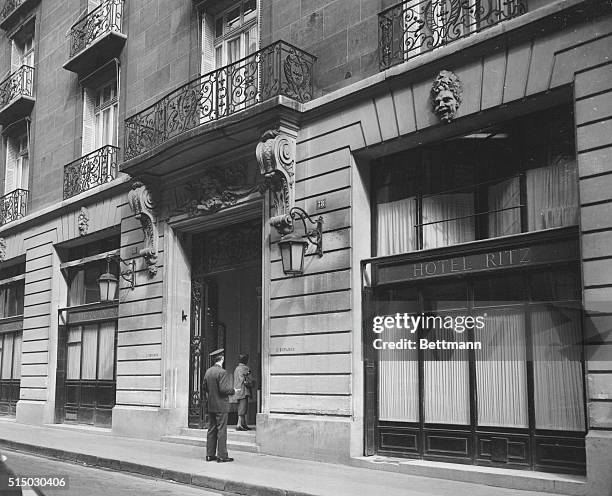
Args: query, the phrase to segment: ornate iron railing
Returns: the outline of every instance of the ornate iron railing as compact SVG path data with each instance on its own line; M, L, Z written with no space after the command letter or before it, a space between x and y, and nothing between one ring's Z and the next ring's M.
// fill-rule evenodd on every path
M409 0L389 8L379 14L380 69L382 70L429 51L527 12L525 0Z
M1 11L0 12L0 20L4 20L17 9L20 5L24 3L25 0L5 0Z
M26 216L27 210L28 190L22 189L16 189L1 197L0 198L0 225L3 225Z
M4 107L14 99L23 96L33 97L33 88L34 68L29 66L23 65L0 83L0 108Z
M104 184L116 178L117 174L117 155L118 147L107 145L68 164L64 168L63 198L66 199L97 186Z
M123 9L123 0L106 0L100 5L74 24L71 28L70 33L70 58L71 58L89 46L100 36L112 32L121 32Z
M285 42L279 41L264 48L236 62L206 74L175 90L148 108L125 120L125 159L128 160L148 151L170 139L202 124L222 118L255 105L272 97L282 95L303 103L312 99L313 93L313 70L316 57L305 52Z

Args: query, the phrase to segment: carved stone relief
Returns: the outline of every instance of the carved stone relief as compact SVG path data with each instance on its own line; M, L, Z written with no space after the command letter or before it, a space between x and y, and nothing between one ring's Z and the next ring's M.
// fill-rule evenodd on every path
M147 264L150 277L157 274L158 239L157 216L155 212L156 204L154 197L151 191L143 182L137 180L132 183L132 188L128 194L128 201L132 211L140 222L144 233L144 247L139 253L145 260Z
M200 177L175 189L175 195L176 213L187 213L191 215L212 214L224 208L230 207L249 199L252 195L260 193L261 187L254 179L250 178L247 164L238 163L238 164L208 167Z
M270 191L271 211L270 225L274 226L281 235L287 234L293 231L292 224L293 222L289 213L294 204L295 198L295 140L287 135L282 133L278 130L268 130L262 136L256 148L256 155L260 168L261 174L264 178L264 185Z
M78 215L78 219L77 224L78 222L79 235L84 236L88 233L89 223L89 213L86 207L81 207L80 211Z
M459 79L452 71L442 70L438 75L432 84L431 93L431 98L433 110L442 123L448 123L455 119L458 110L461 103L462 93L462 87Z

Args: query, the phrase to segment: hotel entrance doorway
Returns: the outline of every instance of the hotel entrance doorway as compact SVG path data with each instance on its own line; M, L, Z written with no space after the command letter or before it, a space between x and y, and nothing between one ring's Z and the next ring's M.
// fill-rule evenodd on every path
M254 425L260 402L261 378L261 225L259 221L252 220L225 228L194 235L192 258L192 295L191 318L189 428L206 428L206 410L201 385L205 371L211 364L209 353L219 348L225 348L225 368L232 376L240 354L249 354L248 364L255 380L250 392L247 424ZM229 420L230 425L237 422L237 404L232 404Z

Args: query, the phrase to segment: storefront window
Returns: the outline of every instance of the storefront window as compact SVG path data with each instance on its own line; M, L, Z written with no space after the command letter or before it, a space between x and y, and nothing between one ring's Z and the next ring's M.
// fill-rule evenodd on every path
M578 180L573 140L571 113L564 107L533 116L383 159L374 166L376 241L376 255L381 256L454 245L471 241L578 224Z

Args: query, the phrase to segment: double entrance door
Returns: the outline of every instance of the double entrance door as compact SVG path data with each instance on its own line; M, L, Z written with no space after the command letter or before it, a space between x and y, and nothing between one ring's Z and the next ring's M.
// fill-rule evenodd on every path
M240 354L249 354L248 365L256 382L250 390L247 424L254 425L260 401L261 381L261 224L255 220L226 228L207 232L194 236L192 264L193 269L191 305L189 427L194 428L205 428L207 420L205 398L202 391L202 382L206 369L212 365L209 354L220 347L225 349L225 368L232 376ZM229 424L237 422L237 403L230 403Z

